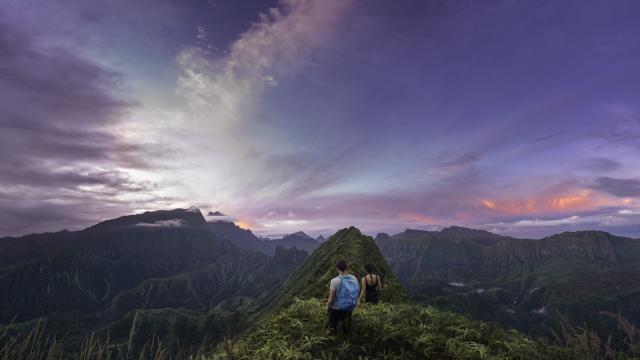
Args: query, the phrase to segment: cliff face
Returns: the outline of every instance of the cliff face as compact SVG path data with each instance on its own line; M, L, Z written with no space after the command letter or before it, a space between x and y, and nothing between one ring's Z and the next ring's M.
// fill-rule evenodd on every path
M501 236L483 231L457 228L452 230L448 229L438 232L411 230L392 236L383 233L376 236L376 243L402 281L416 281L436 277L454 281L490 279L518 269L553 260L564 260L587 261L599 264L604 267L636 267L640 258L640 242L633 239L618 237L602 232L590 231L558 234L541 240L518 239Z
M75 309L83 312L96 311L111 300L120 292L133 288L146 279L169 276L200 267L213 262L220 256L230 251L228 245L211 236L201 215L185 211L169 211L130 216L108 221L66 237L74 241L61 243L53 242L41 245L43 257L32 259L2 268L0 278L0 322L9 322L17 313L19 321L47 315L53 311Z
M550 335L549 329L560 331L559 324L561 317L575 324L589 324L606 338L614 325L598 317L601 311L620 312L633 322L640 322L640 307L635 305L640 295L640 241L596 231L568 232L538 240L509 238L478 230L455 228L436 232L409 230L393 236L378 234L376 242L392 268L409 292L410 296L418 302L435 305L480 319L497 322L540 335Z
M238 313L243 315L234 320L234 328L240 328L249 317L264 307L271 299L286 277L306 259L307 253L301 250L276 248L272 256L257 252L243 250L213 233L199 211L176 209L178 210L151 212L110 220L80 231L0 239L0 250L6 251L5 266L0 267L0 326L14 320L29 328L32 319L43 318L50 330L74 336L82 336L98 330L114 338L127 333L134 318L131 313L144 312L147 326L154 327L153 321L163 322L160 309L179 309L190 312L179 321L202 321L213 308L218 312L206 321L223 321L229 314ZM18 246L22 239L29 252ZM224 336L230 335L221 330L217 335Z

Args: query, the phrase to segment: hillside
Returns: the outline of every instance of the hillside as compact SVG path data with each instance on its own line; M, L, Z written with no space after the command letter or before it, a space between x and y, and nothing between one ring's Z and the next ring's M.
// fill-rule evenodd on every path
M222 343L213 359L444 359L579 359L570 350L551 347L532 340L515 331L509 331L477 321L472 321L462 316L427 307L404 304L389 304L369 305L357 308L353 316L352 334L348 337L342 336L335 337L326 335L324 330L325 308L323 301L312 299L297 301L262 324L248 335L235 342Z
M372 238L362 235L358 229L353 227L339 231L313 253L295 274L291 275L276 295L269 312L237 341L221 343L213 359L309 359L313 358L356 359L422 359L426 358L443 359L479 359L483 358L518 359L572 359L570 351L547 346L527 338L518 332L503 330L497 327L429 307L423 307L409 304L405 290L398 282L378 250ZM326 310L325 306L329 280L335 275L335 262L339 259L345 259L349 265L349 272L360 277L365 263L372 263L379 269L384 285L381 305L361 305L354 311L351 335L330 336L325 333Z
M338 274L335 268L336 262L341 259L346 261L348 265L347 271L359 279L365 274L364 267L368 262L374 266L381 277L384 288L381 295L381 301L392 303L403 303L408 301L407 294L386 262L371 237L363 235L355 226L338 231L327 241L320 245L296 272L290 275L276 294L274 300L268 308L272 311L279 310L287 305L295 298L307 299L312 298L327 298L329 281Z
M45 275L39 285L10 288L24 301L38 299L28 307L45 315L38 317L25 315L13 326L0 328L0 351L18 358L41 359L40 352L74 354L81 348L87 349L85 358L141 358L164 359L170 355L178 359L306 359L317 358L362 359L484 359L597 359L607 353L616 358L624 358L619 351L635 354L640 333L616 313L604 314L610 323L614 322L627 333L624 345L617 346L592 332L566 324L559 340L569 347L560 348L510 329L502 314L502 302L517 293L507 286L517 284L531 289L525 297L566 305L576 303L571 297L607 296L595 290L608 288L594 279L576 282L576 267L588 275L599 269L602 250L585 251L574 244L598 242L603 250L607 238L614 244L627 240L591 234L560 234L574 237L571 244L557 256L547 248L529 257L534 265L526 264L518 271L498 278L504 288L478 288L479 282L489 279L490 270L469 276L461 282L460 259L475 259L478 269L488 268L484 263L514 262L507 249L519 248L518 240L484 232L457 228L435 234L425 242L423 232L411 231L394 238L381 238L402 254L407 262L411 247L436 246L442 249L457 249L450 258L447 251L436 253L442 261L422 278L419 272L402 274L398 279L372 239L353 227L340 230L309 256L303 250L277 248L273 256L240 249L226 240L217 238L204 222L179 223L170 219L154 220L152 214L145 214L147 224L162 221L163 226L139 226L139 218L126 218L87 229L96 237L84 238L85 244L74 253L65 251L53 256L1 268L0 285L6 287L37 280L41 270ZM360 305L353 313L352 335L327 336L325 304L329 280L336 275L335 264L338 259L348 261L350 273L360 277L367 262L377 267L384 285L381 305ZM156 269L173 273L144 279L133 285L105 295L91 279L91 272L121 258L133 259L136 265L111 274L110 285L124 283L130 270ZM73 294L83 294L94 302L85 307L54 301L61 296L57 290L31 297L51 280L58 286L57 279ZM631 271L633 264L623 264L633 253L607 257L617 271ZM534 286L559 280L566 288L547 288L541 296ZM44 263L55 262L57 271L50 276ZM489 320L484 322L450 312L446 309ZM583 316L598 314L598 307L584 309ZM6 315L18 307L17 303L3 299L9 306ZM545 318L546 313L529 313L532 319ZM409 303L409 295L420 302L431 306ZM61 342L49 340L60 334L66 334ZM140 250L147 249L155 256L151 260ZM524 283L519 276L526 271L531 274ZM400 281L407 281L410 286L408 295ZM178 255L172 263L165 261L176 251ZM484 249L484 258L477 258L478 248ZM443 279L428 280L439 271ZM546 255L564 262L547 262ZM578 265L566 267L570 258ZM486 255L497 251L495 259ZM104 254L120 254L111 259ZM543 246L564 247L556 243Z
M136 314L141 329L160 329L167 320L164 314L169 314L187 328L194 329L182 335L175 333L167 342L185 346L200 342L206 335L210 341L217 341L246 326L248 320L267 305L288 274L295 270L308 256L303 250L275 248L272 256L241 249L214 234L197 209L177 209L126 216L100 223L85 230L0 239L0 249L16 256L12 262L10 255L4 258L7 265L0 268L0 327L14 321L12 333L28 331L40 320L45 324L45 333L51 335L65 334L65 345L72 349L85 337L93 332L116 341L127 341ZM137 332L142 338L133 341L144 341L142 330ZM225 324L233 317L233 327ZM24 250L20 245L24 240Z
M303 250L310 254L319 246L318 242L301 231L291 234L285 235L281 238L277 239L263 239L256 236L251 230L243 229L231 222L220 220L207 222L210 230L218 237L227 241L237 247L244 250L261 252L271 256L275 254L277 248L281 247L285 249L290 249L294 248Z
M640 323L640 241L595 231L564 233L538 240L509 238L479 230L452 228L439 232L411 230L392 236L380 233L376 238L376 242L414 301L469 315L474 318L504 324L532 334L556 338L553 332L562 333L561 322L593 328L604 338L613 335L613 340L617 340L616 322L599 313L603 311L621 314L633 323Z

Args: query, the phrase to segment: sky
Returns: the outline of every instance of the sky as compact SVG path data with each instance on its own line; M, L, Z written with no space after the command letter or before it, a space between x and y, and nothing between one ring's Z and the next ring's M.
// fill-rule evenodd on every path
M640 238L640 2L633 0L528 1L360 0L191 0L89 1L0 0L0 237L83 227L111 218L150 210L197 206L204 212L219 210L259 235L272 236L303 230L311 235L328 234L352 224L369 233L465 226L521 237L541 237L564 231L591 229Z

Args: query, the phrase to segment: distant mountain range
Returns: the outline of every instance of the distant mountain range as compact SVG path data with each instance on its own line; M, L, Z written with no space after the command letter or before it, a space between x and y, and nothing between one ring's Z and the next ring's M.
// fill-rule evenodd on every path
M605 338L615 332L616 323L599 313L605 311L621 314L634 323L640 323L640 240L616 236L598 231L567 232L537 240L511 238L480 230L452 227L438 232L430 231L410 230L391 236L383 233L376 236L376 243L394 271L414 300L469 315L475 318L499 323L531 333L551 337L561 332L560 321L590 326Z
M231 222L225 221L212 221L207 224L212 231L221 238L225 239L242 249L253 251L259 251L269 255L273 255L277 247L282 247L286 249L295 248L311 253L319 246L319 242L301 231L291 234L285 235L281 238L275 239L260 238L255 235L249 230L243 229Z
M453 227L437 231L407 230L396 235L378 234L374 240L353 227L340 230L328 239L321 237L315 239L300 231L274 240L260 238L226 220L207 221L197 208L147 212L105 221L83 230L0 238L0 335L4 330L2 324L16 323L7 333L12 334L33 328L39 320L46 324L46 335L65 334L64 346L76 350L82 339L93 333L123 345L135 328L135 344L145 344L153 335L164 336L168 347L190 347L207 340L215 345L225 337L248 333L244 329L267 325L273 315L299 311L295 299L326 298L328 280L335 275L334 262L341 257L350 263L350 271L360 278L367 262L375 265L384 282L383 301L400 307L388 309L387 317L402 311L423 314L425 310L402 307L411 301L455 312L554 341L566 326L586 326L605 339L610 335L613 342L622 341L618 325L601 312L615 313L637 324L640 318L640 240L594 231L568 232L537 240L506 237L481 230Z
M34 326L34 319L43 319L51 333L66 334L69 343L92 332L108 333L115 340L127 337L135 317L138 325L152 329L165 320L160 309L183 309L171 317L182 322L196 319L211 324L207 336L212 340L231 334L254 314L268 303L287 275L298 267L308 255L306 251L273 247L269 255L244 249L219 230L231 227L231 235L244 234L245 239L252 239L251 234L228 223L220 228L207 222L199 211L178 209L167 211L156 211L109 220L81 231L29 235L22 238L0 238L0 325L14 321L21 327ZM190 333L172 340L184 344L202 339ZM243 315L229 323L228 316Z

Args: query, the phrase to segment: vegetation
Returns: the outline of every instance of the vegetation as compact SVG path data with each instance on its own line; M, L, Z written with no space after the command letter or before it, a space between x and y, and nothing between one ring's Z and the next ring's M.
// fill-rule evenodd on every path
M618 331L605 338L586 322L580 328L559 312L560 330L553 332L557 346L525 336L519 332L428 306L410 304L405 290L389 267L372 239L352 227L341 230L321 246L298 268L298 264L306 255L293 250L279 250L267 261L259 261L264 255L251 257L244 253L219 256L216 261L175 275L148 279L106 302L105 313L118 316L105 317L97 327L94 319L101 313L82 313L76 310L56 311L45 316L0 327L0 360L17 359L73 360L186 359L196 360L281 359L611 359L640 358L640 331L620 313L604 312L589 307L583 314L597 314L616 326ZM339 258L349 262L349 272L359 277L363 275L365 263L374 264L383 280L382 303L375 305L365 304L354 310L351 334L327 335L325 301L330 279L336 275L335 264ZM462 306L471 303L493 321L504 320L498 316L505 313L502 304L513 296L505 289L491 288L478 292L477 283L453 284L441 281L436 283L422 282L422 292L440 292L435 296L424 299L436 303L446 297L452 301L449 306ZM536 269L538 275L526 278L504 276L502 283L523 283L523 289L540 289L541 282L555 279L583 284L585 279L554 264L539 263ZM524 309L537 308L544 301L555 299L572 300L559 286L556 292L528 291L527 303L518 305ZM277 292L273 292L285 270L295 268ZM587 290L580 294L604 296Z
M552 334L562 333L561 324L588 329L603 339L610 338L616 349L622 346L623 335L616 321L600 313L604 311L619 313L633 323L640 323L640 241L596 231L567 232L539 240L509 238L483 231L460 228L450 228L440 231L409 230L393 236L379 234L375 240L413 301L466 315L474 319L496 323L518 330L535 337L545 337L552 341L558 338Z
M348 265L348 272L354 275L359 279L365 274L364 267L368 263L373 265L381 277L384 289L381 294L381 300L390 303L405 303L409 301L405 289L398 281L395 275L386 262L371 237L365 236L356 227L351 227L340 230L318 248L300 268L288 278L276 294L275 298L269 308L271 313L287 306L293 298L322 298L327 296L329 281L337 275L335 267L336 262L341 259L346 261Z
M227 341L220 346L214 359L422 359L426 358L441 359L569 359L573 358L569 350L548 346L529 339L517 332L505 330L451 313L439 311L432 307L423 307L406 304L384 304L360 306L354 311L351 336L325 334L325 307L322 299L305 300L295 300L291 306L263 323L249 335L236 342Z

